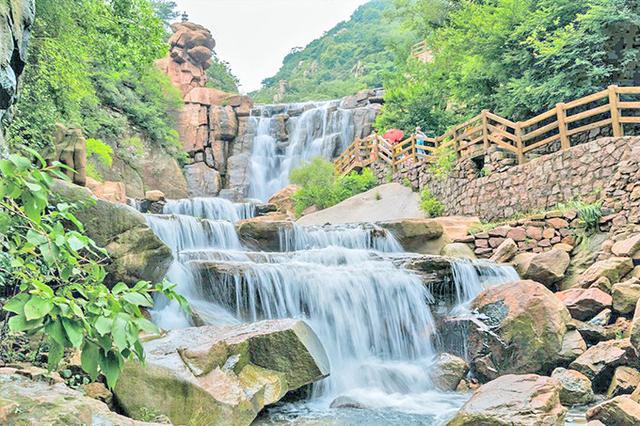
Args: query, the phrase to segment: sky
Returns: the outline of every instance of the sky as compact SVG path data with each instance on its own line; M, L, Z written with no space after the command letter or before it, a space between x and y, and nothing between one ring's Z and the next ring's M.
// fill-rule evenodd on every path
M275 74L279 69L285 56L294 47L303 47L340 22L349 18L356 8L369 0L175 0L180 12L184 11L188 13L190 21L203 25L211 30L216 41L216 51L220 58L229 62L235 75L240 79L242 92L248 92L258 89L262 80Z

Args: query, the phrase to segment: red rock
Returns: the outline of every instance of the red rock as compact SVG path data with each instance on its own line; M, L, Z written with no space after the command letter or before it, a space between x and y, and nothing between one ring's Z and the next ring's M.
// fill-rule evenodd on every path
M555 294L567 307L573 318L583 321L588 320L592 318L604 309L611 307L612 301L612 296L597 288L590 288L586 289L578 288L573 288L568 290L562 291Z
M547 223L555 229L569 228L569 223L565 220L561 218L552 218L547 220Z
M526 234L524 229L522 228L514 228L510 230L509 230L506 237L512 239L517 242L520 241L525 241L526 239Z
M528 226L526 230L526 236L529 238L536 240L541 240L543 236L543 233L541 228L532 226Z

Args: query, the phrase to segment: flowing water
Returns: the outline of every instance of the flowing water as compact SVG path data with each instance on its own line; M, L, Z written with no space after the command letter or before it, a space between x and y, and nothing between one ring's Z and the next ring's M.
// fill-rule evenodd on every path
M331 363L331 376L315 385L310 399L304 403L280 407L261 421L269 423L288 422L293 419L301 424L358 424L357 418L345 419L343 410L328 410L330 403L337 397L347 397L370 408L370 419L380 416L378 424L439 424L452 415L466 399L465 395L438 392L434 389L428 373L435 358L436 326L429 307L435 301L418 276L394 265L391 259L403 250L393 236L376 226L298 227L280 233L281 251L276 253L253 252L243 247L235 231L234 222L252 214L251 207L218 199L199 199L168 202L164 215L147 215L148 223L160 238L172 248L176 259L167 276L178 285L178 289L189 301L200 319L208 324L229 324L279 318L297 318L305 320L314 330L324 345ZM485 287L518 278L513 269L485 263L460 262L454 265L455 311L461 309ZM174 304L160 303L151 315L162 328L178 328L193 325Z
M354 140L355 128L352 110L338 108L340 101L329 101L315 104L265 105L257 108L258 113L250 118L250 130L255 134L250 166L250 174L249 197L263 201L288 184L290 171L305 161L318 156L328 159L336 157ZM287 122L288 141L282 141L282 114L291 115Z

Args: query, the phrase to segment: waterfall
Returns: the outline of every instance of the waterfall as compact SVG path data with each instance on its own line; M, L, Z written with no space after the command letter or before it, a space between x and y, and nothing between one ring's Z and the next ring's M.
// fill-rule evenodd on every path
M167 277L178 285L178 291L188 299L200 322L217 325L257 321L264 319L296 318L305 320L315 331L325 347L331 363L331 376L313 386L312 398L305 403L315 410L325 410L336 397L348 397L373 409L386 409L428 417L437 423L451 414L464 402L465 396L442 393L434 389L428 373L436 357L437 330L429 307L434 301L432 295L417 275L395 265L393 260L403 249L389 232L372 225L294 227L280 232L281 253L252 252L243 247L235 231L234 223L246 212L242 205L211 199L172 201L167 204L163 215L147 215L147 221L156 234L173 249L175 259ZM453 277L456 290L456 306L464 306L483 288L514 278L509 268L481 262L460 262L453 265ZM175 304L159 301L151 316L163 328L189 327L193 321L181 314Z
M339 108L340 101L329 101L315 104L265 105L257 108L258 114L250 117L250 128L254 136L250 165L249 197L263 201L267 201L269 197L288 184L290 171L309 159L319 156L329 160L337 156L353 141L355 134L353 111ZM287 117L286 124L283 117Z

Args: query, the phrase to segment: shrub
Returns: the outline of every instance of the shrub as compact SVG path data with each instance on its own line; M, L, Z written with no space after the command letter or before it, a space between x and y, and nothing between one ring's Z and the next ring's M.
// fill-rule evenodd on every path
M425 212L429 217L441 217L445 210L445 206L438 199L434 197L428 189L424 189L421 194L421 202L420 206L421 210Z
M95 155L98 160L106 167L111 168L112 166L113 159L112 157L113 151L112 147L106 144L98 139L90 139L92 138L86 140L87 155L88 159Z
M434 162L430 164L428 169L431 174L438 179L443 180L447 178L455 166L457 161L456 151L451 147L439 147L434 154Z
M580 225L588 232L593 232L597 230L599 222L603 214L602 203L603 202L599 201L593 203L589 203L579 200L572 200L567 203L561 204L557 207L561 210L575 210L577 213Z
M295 213L299 216L306 209L314 205L321 209L330 207L352 196L370 189L377 185L377 180L373 173L370 169L364 169L361 174L353 172L345 176L336 176L334 165L318 156L306 164L293 170L290 175L290 181L302 187L293 195L295 206Z
M106 273L99 260L107 257L107 253L83 233L83 226L73 214L79 206L60 200L51 191L52 175L64 179L59 162L47 167L44 160L34 153L39 164L35 168L29 159L15 154L0 162L0 298L10 298L3 306L5 320L0 331L0 341L4 341L7 333L25 333L29 335L41 335L48 350L48 367L55 370L68 347L80 350L82 367L94 381L100 373L104 375L109 387L114 387L126 358L135 357L142 360L145 355L139 337L140 331L157 332L156 326L142 316L141 308L153 307L151 293L158 292L186 307L186 300L174 292L174 286L167 282L154 286L146 282L140 282L131 289L121 282L110 289L103 283Z

